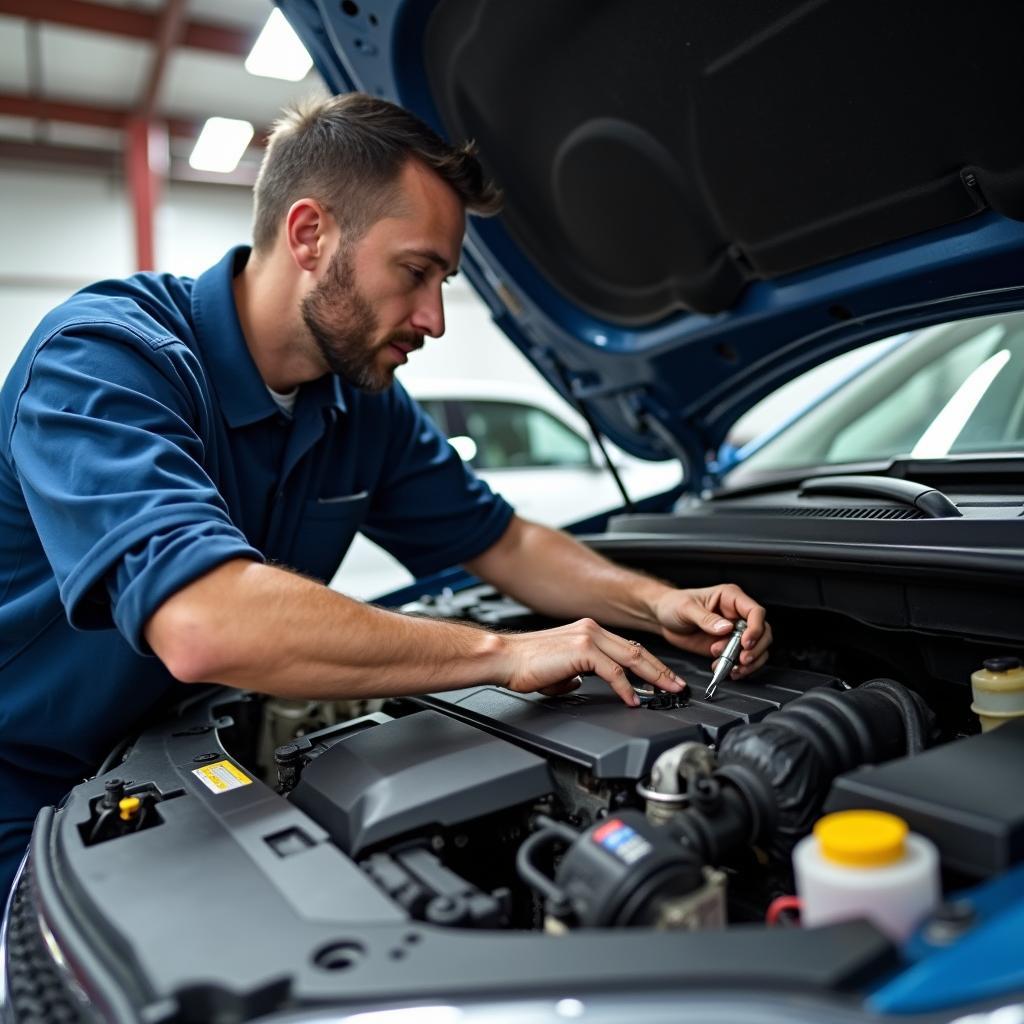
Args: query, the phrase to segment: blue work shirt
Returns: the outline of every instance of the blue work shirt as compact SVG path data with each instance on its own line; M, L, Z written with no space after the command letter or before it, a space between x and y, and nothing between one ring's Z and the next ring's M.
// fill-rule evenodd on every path
M35 813L94 770L111 747L149 715L157 714L179 687L143 639L144 624L163 602L186 584L229 559L270 560L329 581L358 529L389 551L418 576L479 556L501 537L513 510L465 467L445 438L398 383L378 394L363 393L333 374L301 386L292 420L275 404L249 353L236 312L231 283L249 256L243 246L195 280L151 273L102 282L77 293L42 320L0 391L0 893L5 892L25 846Z

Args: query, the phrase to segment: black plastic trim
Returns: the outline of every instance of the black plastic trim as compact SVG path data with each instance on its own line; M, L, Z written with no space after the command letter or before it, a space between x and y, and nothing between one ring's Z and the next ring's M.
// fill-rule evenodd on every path
M948 497L936 489L907 480L867 475L846 475L821 477L805 481L800 490L800 495L828 495L887 498L915 507L930 518L959 518L963 515Z
M758 520L756 537L751 535L750 521L730 521L725 517L620 516L610 521L610 533L580 538L599 551L649 552L667 559L678 553L694 551L702 556L744 557L766 564L802 565L819 569L869 566L903 571L913 570L923 577L952 579L997 579L998 583L1024 578L1024 551L1019 520L1000 522L975 522L925 519L900 522L828 519L813 522L814 539L808 539L810 523L793 517Z
M35 898L40 912L65 957L74 964L76 973L88 977L90 998L109 1024L135 1024L139 1018L138 1007L133 1006L125 990L123 980L115 977L72 919L69 907L56 880L51 859L55 812L52 807L43 807L37 816L30 846L30 859Z

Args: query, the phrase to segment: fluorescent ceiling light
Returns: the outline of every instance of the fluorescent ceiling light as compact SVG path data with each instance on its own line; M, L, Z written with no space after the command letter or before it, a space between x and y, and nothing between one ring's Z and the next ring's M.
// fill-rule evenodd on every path
M293 81L298 81L305 77L313 63L308 53L279 8L274 7L243 66L250 74Z
M254 133L253 125L247 121L218 117L211 117L205 122L189 159L190 166L197 170L229 173L236 168Z

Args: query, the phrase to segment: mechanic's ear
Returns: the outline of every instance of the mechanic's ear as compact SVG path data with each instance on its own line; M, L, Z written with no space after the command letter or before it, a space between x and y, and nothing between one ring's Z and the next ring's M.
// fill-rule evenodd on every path
M301 270L315 273L333 250L338 231L336 223L328 210L313 198L303 198L292 204L286 216L285 231L285 240L293 260Z

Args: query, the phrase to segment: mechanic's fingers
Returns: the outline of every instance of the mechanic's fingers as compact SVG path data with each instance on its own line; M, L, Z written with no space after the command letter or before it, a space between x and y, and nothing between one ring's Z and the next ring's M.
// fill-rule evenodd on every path
M577 675L571 678L541 689L537 692L547 696L561 696L572 692L578 689L582 684L582 677Z
M744 632L741 644L744 650L751 650L759 643L763 636L765 625L765 609L737 587L730 586L727 593L723 593L724 603L731 603L735 610L737 618L741 617L747 622L747 627Z
M768 658L767 650L752 663L748 665L743 665L733 670L732 675L736 678L742 678L753 675L759 671L767 662Z
M746 622L741 645L745 649L752 649L760 640L763 634L764 622L764 609L747 599L748 612L740 609L742 602L736 601L737 609L733 619L723 618L723 611L713 611L695 616L695 623L707 634L711 634L717 637L710 647L710 652L713 656L721 653L728 641L738 619L743 618Z
M757 643L752 649L743 651L740 658L740 664L744 667L750 666L767 656L767 652L773 639L772 629L769 623L765 623L764 630L760 638Z
M629 641L606 630L597 639L598 647L607 655L620 665L630 670L645 681L670 692L679 692L686 686L685 681L675 674L672 670L637 641Z
M740 661L745 664L755 659L769 647L772 641L771 627L764 619L764 609L755 604L749 613L751 618L747 620L747 627L742 635L741 647L744 653ZM709 650L712 657L720 656L728 642L728 638L714 641L710 646Z
M697 599L702 608L706 607L705 602L714 605L715 610L709 611L702 616L695 616L695 621L705 632L727 639L737 620L743 618L747 623L742 642L743 649L752 649L761 638L765 623L765 609L734 584L726 584L719 587L699 591L703 599Z
M620 698L627 704L631 706L639 706L639 700L622 666L598 649L593 652L593 662L591 671L605 681Z
M695 612L692 616L693 623L705 633L723 636L727 639L734 626L733 622L723 616L723 612L716 609L707 612L701 603L694 600Z
M758 671L767 663L768 657L768 651L766 650L753 661L754 662L741 664L734 667L728 676L733 679L738 679L753 675ZM712 663L712 671L716 669L720 659L716 658ZM742 657L746 657L747 653L745 651Z
M729 673L728 678L734 680L739 680L753 675L767 662L767 654L763 658L758 660L754 665L750 666L734 667ZM717 670L718 660L715 660L712 664L712 671Z

